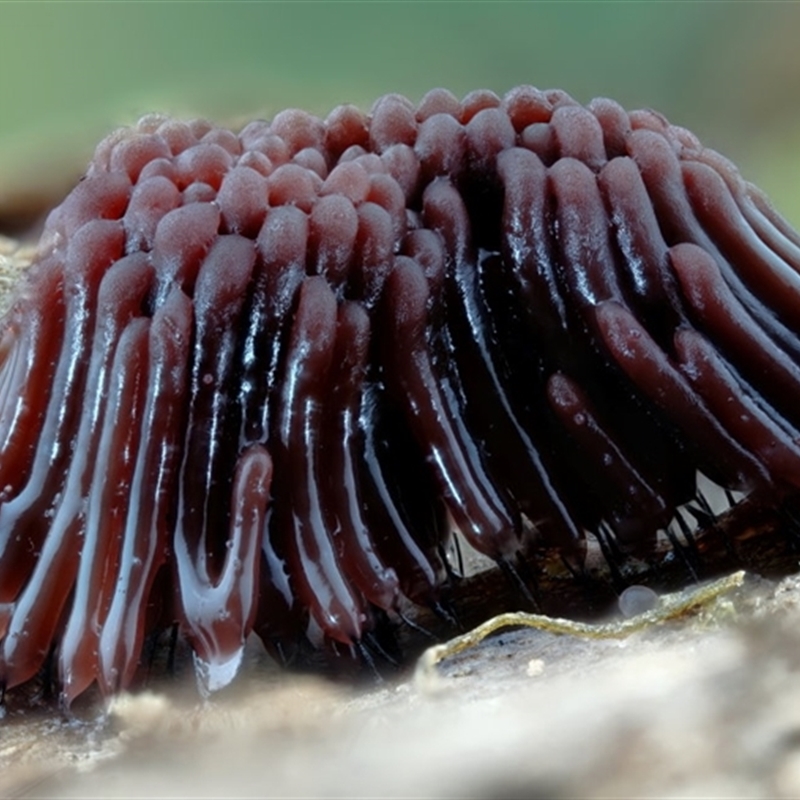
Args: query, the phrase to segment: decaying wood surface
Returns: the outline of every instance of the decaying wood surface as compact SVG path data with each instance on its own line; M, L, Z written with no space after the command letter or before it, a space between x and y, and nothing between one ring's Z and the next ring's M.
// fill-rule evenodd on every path
M408 673L362 686L278 672L251 652L239 681L208 703L198 704L187 680L116 700L103 716L101 707L80 719L64 720L41 709L8 716L0 729L0 797L475 797L488 798L631 797L795 797L800 791L800 634L800 581L791 577L778 584L750 576L744 586L693 616L645 629L622 641L597 641L530 630L504 631L439 666L438 681L419 686Z

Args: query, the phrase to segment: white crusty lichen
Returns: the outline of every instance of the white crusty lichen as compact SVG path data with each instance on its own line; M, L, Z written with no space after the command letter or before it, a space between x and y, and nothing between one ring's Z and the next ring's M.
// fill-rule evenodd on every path
M31 263L36 249L31 246L22 246L14 240L0 235L0 315L4 314L10 305L13 289L18 281L21 274Z

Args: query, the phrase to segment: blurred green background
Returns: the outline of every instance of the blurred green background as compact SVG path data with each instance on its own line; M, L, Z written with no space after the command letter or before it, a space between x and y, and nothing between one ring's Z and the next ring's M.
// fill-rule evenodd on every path
M339 102L354 102L367 107L382 92L401 92L416 100L432 86L446 86L459 95L482 86L502 93L519 82L565 89L582 102L598 95L612 96L628 108L650 106L699 134L705 142L735 159L747 177L764 187L785 214L800 224L800 107L796 100L800 83L800 4L760 2L397 2L68 2L6 2L0 4L0 231L16 210L53 200L79 174L96 141L111 128L152 110L207 116L222 121L269 115L284 107L299 106L323 114Z

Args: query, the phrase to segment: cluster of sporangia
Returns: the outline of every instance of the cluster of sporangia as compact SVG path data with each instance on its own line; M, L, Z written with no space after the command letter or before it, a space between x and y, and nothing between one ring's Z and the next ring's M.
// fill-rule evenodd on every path
M7 689L29 680L52 657L66 705L95 681L107 694L131 684L147 633L178 621L209 689L235 675L245 638L252 629L272 645L298 638L356 647L382 613L394 614L404 601L435 605L446 573L439 553L451 527L512 573L541 548L557 548L569 564L580 565L586 532L606 531L621 550L645 554L680 505L694 498L697 470L729 489L800 486L800 240L731 164L653 111L627 112L606 98L581 106L564 93L519 86L502 98L483 90L459 99L434 89L416 106L396 94L380 98L369 114L341 105L324 120L294 109L238 132L150 116L101 142L85 178L48 219L39 254L3 323L0 357L0 682Z

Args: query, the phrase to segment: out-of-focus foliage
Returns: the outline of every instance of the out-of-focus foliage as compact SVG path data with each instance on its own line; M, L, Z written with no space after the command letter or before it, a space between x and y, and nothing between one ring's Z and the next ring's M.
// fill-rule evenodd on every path
M785 212L800 222L800 195L792 186L800 168L800 125L794 87L800 84L800 3L560 2L556 3L448 2L347 3L343 2L240 3L226 2L159 3L95 2L0 3L0 204L8 185L34 179L28 164L81 163L95 139L114 126L152 110L225 119L270 114L286 106L300 106L321 113L346 100L366 107L382 92L401 92L416 100L431 86L444 85L459 94L483 86L501 93L517 83L564 88L583 102L598 94L613 97L629 108L651 105L742 164L745 174L765 186Z

